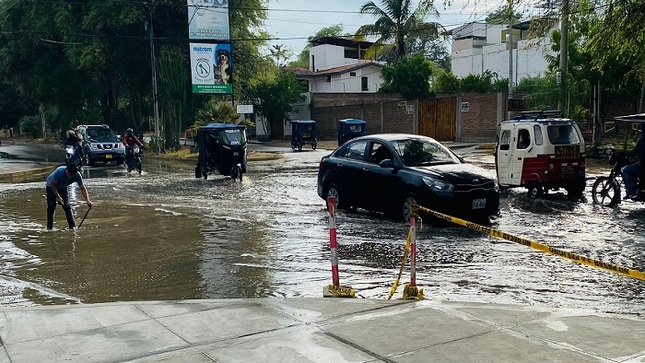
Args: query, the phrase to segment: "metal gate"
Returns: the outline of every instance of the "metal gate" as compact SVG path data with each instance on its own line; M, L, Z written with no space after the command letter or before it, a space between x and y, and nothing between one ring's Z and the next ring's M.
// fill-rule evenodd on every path
M457 101L457 97L448 97L444 98L418 100L418 132L419 134L431 137L439 141L455 141L456 137L456 123Z

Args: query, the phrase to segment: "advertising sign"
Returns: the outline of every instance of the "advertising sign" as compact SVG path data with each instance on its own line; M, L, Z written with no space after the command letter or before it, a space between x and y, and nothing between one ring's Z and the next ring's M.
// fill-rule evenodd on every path
M231 44L220 44L190 43L190 51L192 82L193 93L208 94L233 94L232 79L232 69L231 48Z
M228 0L187 0L188 10L189 38L199 40L230 40L229 19L229 9Z

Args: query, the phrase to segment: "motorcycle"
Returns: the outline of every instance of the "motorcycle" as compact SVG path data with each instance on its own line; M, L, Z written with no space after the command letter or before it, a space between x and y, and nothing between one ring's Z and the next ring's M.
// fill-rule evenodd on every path
M78 170L79 169L80 170L83 164L81 159L80 154L75 146L71 145L65 145L65 164L68 165L72 164L76 164Z
M126 146L126 167L128 173L135 169L140 175L142 171L142 165L140 156L141 150L137 144L133 146Z
M600 176L594 183L592 189L592 198L594 203L607 207L613 206L621 202L621 186L624 186L622 167L631 164L623 151L616 151L611 147L605 151L609 158L609 162L612 167L609 176ZM629 133L639 129L641 133L645 127L645 113L643 114L636 114L614 117L614 120L625 123L625 144L622 149L627 149L627 141ZM637 196L634 198L629 198L633 201L645 202L645 185L642 184L645 180L645 166L641 160L641 164L640 172L637 178L636 183Z
M612 167L609 176L601 176L597 178L592 187L592 196L594 203L606 207L611 207L621 202L621 187L624 187L622 168L625 166L630 164L630 162L623 152L617 151L611 149L608 150L609 158L609 162ZM643 193L638 193L637 197L630 200L644 202ZM637 190L640 190L640 179L636 183Z

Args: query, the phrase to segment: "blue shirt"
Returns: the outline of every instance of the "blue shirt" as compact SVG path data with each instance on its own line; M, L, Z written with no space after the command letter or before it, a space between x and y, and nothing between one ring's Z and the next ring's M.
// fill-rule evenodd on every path
M83 187L83 180L81 174L78 172L70 178L67 177L66 172L66 166L60 166L53 172L49 175L46 182L46 186L50 188L52 181L56 181L56 188L59 190L64 190L71 184L75 182L78 183L79 187Z

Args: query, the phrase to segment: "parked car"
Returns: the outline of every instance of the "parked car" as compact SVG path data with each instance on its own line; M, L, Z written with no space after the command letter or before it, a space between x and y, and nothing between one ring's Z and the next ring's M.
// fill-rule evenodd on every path
M327 202L330 196L336 197L338 209L353 209L360 208L381 212L396 219L409 220L411 204L415 203L438 212L473 221L486 222L499 211L499 190L495 177L489 172L477 166L467 163L447 147L430 137L410 134L373 134L352 139L320 160L316 193Z
M105 163L112 162L116 162L117 166L123 164L126 157L125 148L122 142L108 125L103 124L101 125L79 125L77 129L83 137L85 163L92 166L96 161Z

